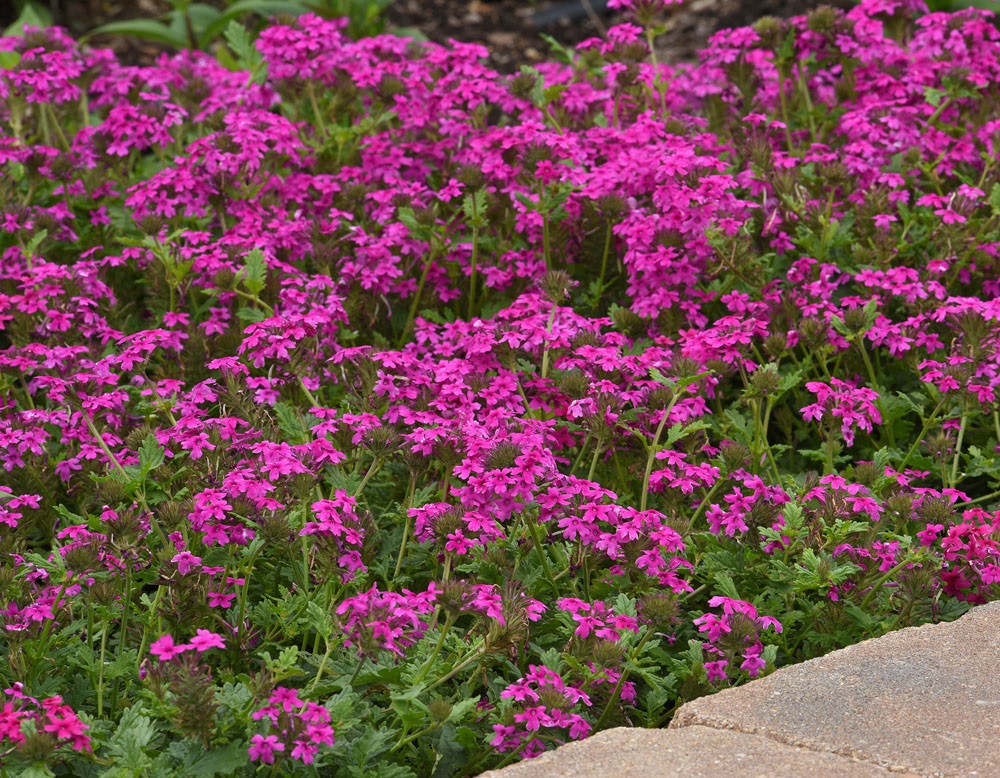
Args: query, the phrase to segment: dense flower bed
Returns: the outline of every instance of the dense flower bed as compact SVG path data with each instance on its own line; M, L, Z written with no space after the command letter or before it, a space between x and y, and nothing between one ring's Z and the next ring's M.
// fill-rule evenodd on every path
M916 0L870 0L846 14L831 9L718 34L696 68L659 65L649 54L656 3L635 4L635 19L555 63L504 78L478 64L482 48L458 44L448 49L385 36L350 42L339 24L308 17L266 28L255 45L231 27L232 68L187 51L147 68L126 67L49 29L0 42L0 607L0 774L250 776L262 766L283 775L470 775L614 725L664 725L683 701L902 626L953 618L1000 593L1000 520L997 470L1000 297L1000 42L987 13L925 14Z

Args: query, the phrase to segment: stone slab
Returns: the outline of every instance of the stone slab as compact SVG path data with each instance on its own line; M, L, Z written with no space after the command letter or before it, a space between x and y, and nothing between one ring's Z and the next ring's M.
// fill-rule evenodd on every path
M1000 776L1000 601L975 608L955 622L904 629L776 672L757 681L682 705L670 726L674 730L698 726L762 735L785 744L843 755L895 770L909 770L927 776Z
M903 778L880 767L828 752L817 752L783 744L763 736L709 728L695 725L678 729L654 730L634 728L619 728L607 730L582 741L569 743L534 759L524 761L498 771L483 773L482 778L805 778Z

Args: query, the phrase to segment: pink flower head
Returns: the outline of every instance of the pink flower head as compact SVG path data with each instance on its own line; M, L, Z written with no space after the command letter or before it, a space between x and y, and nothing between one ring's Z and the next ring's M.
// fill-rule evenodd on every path
M285 750L285 746L276 735L267 735L255 734L251 739L251 744L247 751L252 760L258 760L264 764L274 764L275 759L274 754Z
M193 647L191 644L175 644L172 636L167 634L150 644L149 653L156 657L162 662L168 661L174 657Z
M199 654L211 648L216 648L225 649L225 642L222 636L205 629L197 629L196 636L191 638L189 646L195 649Z

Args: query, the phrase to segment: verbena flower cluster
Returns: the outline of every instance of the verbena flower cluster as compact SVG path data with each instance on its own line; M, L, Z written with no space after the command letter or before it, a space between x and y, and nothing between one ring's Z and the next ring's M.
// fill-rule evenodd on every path
M306 16L267 27L254 44L230 29L236 68L189 50L132 68L51 28L0 39L0 665L0 768L43 775L256 775L470 775L615 725L664 725L685 701L902 626L949 619L1000 595L1000 350L1000 35L985 11L930 15L918 0L867 0L847 13L830 9L716 34L697 65L657 64L652 20L668 3L622 2L639 24L623 24L556 61L506 77L484 68L479 45L436 46L387 35L351 42L342 23Z

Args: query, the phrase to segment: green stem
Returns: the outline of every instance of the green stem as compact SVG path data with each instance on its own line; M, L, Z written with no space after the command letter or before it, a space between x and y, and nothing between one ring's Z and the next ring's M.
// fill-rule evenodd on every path
M97 716L100 720L103 716L104 675L107 639L109 624L108 620L102 620L102 634L100 650L99 669L97 688Z
M712 498L720 486L725 480L723 477L718 478L709 491L699 504L691 518L690 524L693 528L702 511L710 504Z
M324 141L329 137L329 135L318 104L315 93L312 80L307 80L307 93L310 105L312 109L317 126L320 131L321 136Z
M904 458L898 468L898 472L903 473L911 457L915 452L933 423L937 420L939 413L945 405L945 398L941 398L930 416L924 423L920 432L916 437L914 442Z
M882 392L874 369L864 344L864 337L862 333L857 338L855 342L860 352L868 374L871 385L878 395L877 405L884 423L886 420L886 414L884 404L882 398ZM883 427L886 431L889 443L893 449L896 445L894 434L892 428L892 424L888 423Z
M543 216L542 230L543 250L543 258L546 272L548 272L551 268L550 250L549 223L547 216Z
M390 590L399 576L405 556L409 534L411 527L411 518L409 514L409 508L412 503L415 491L416 479L415 475L411 474L407 496L403 505L404 521L404 528L393 576L393 581L391 581L389 586Z
M242 643L243 624L245 616L247 600L249 595L250 580L256 560L265 546L262 542L257 548L252 551L245 571L241 571L244 582L240 594L238 616L235 627L240 636L240 642Z
M71 579L71 575L67 575L59 590L52 604L52 618L45 621L40 638L36 655L41 658L46 658L47 647L52 625L55 622L61 600L70 583ZM32 679L34 680L37 675L37 668L41 667L40 661L36 666L36 672Z
M440 630L440 635L430 656L418 672L410 686L418 686L428 674L434 663L440 653L449 630L455 620L455 616L448 614Z
M762 435L765 451L771 465L776 480L776 484L781 485L781 474L770 446L767 434L771 413L775 402L773 398L769 396L766 401L766 405L762 427Z
M413 734L400 738L394 746L390 749L389 753L394 753L405 746L423 736L438 729L442 726L442 722L435 722Z
M133 480L128 474L109 448L90 417L84 410L80 412L91 434L109 461L128 483ZM139 489L136 494L136 500L145 513L149 515L150 523L164 547L169 545L168 540L144 497L143 490ZM72 415L71 409L67 409L68 414Z
M985 502L995 498L1000 497L1000 491L996 491L989 494L965 502L955 503L953 505L956 509L963 508Z
M368 483L381 466L381 461L377 456L371 464L354 495L355 499L359 497Z
M596 314L598 310L604 287L604 283L606 275L607 263L612 243L612 225L609 220L606 225L606 230L604 247L602 255L601 265L596 295L594 300L593 313Z
M540 559L544 574L552 590L555 597L558 598L560 593L559 589L554 579L545 551L538 534L538 525L532 515L524 515L523 520L531 538Z
M450 671L428 686L426 690L430 691L440 686L453 678L463 670L486 653L485 643L481 641L479 645L474 649Z
M642 490L640 502L640 511L645 511L648 499L649 483L656 454L658 451L659 439L668 418L678 398L676 393L671 399L660 420L657 427L651 444L647 450L647 458L642 485Z
M557 310L557 306L553 303L550 312L546 328L546 333L548 337L546 341L546 345L543 350L540 377L544 379L547 377L549 364L549 352L548 343L551 336Z
M397 343L397 349L401 349L405 343L407 337L414 326L419 304L429 273L431 267L436 256L436 251L428 251L428 255L423 267L413 299L410 306L407 321Z
M654 69L658 69L658 60L654 45L654 33L652 29L647 26L644 31L650 54L650 61L654 68Z
M913 564L913 559L907 558L897 564L885 573L872 585L871 589L862 602L861 609L866 611L882 585L900 570L908 566Z
M956 485L958 475L958 471L964 436L967 426L968 414L963 413L961 420L956 444L956 448L952 464L950 478L950 488L954 489Z
M611 713L619 698L622 689L630 674L630 669L623 667L619 678L608 702L594 727L594 731L600 731ZM633 662L640 656L642 650L649 639L654 633L652 627L647 627L646 631L640 641L630 653Z
M479 247L479 221L477 199L474 193L471 198L473 218L472 219L472 244L471 267L470 286L468 317L471 321L475 311L477 284L478 255Z
M150 620L144 625L137 656L137 670L143 659L149 635L149 628ZM155 618L159 608L159 602L165 587L159 584L150 609L149 607L149 616ZM157 627L157 633L160 629Z
M311 691L315 689L323 674L328 660L332 652L333 644L328 638L324 637L325 645L326 650L321 660L315 677L306 690Z
M602 449L600 438L599 437L596 443L587 478L588 481L593 481L593 479Z
M587 446L590 440L591 434L588 430L585 436L579 452L570 469L569 474L573 475L581 463L586 452Z

